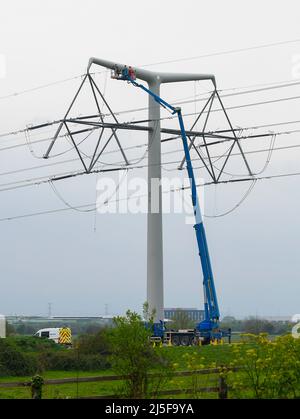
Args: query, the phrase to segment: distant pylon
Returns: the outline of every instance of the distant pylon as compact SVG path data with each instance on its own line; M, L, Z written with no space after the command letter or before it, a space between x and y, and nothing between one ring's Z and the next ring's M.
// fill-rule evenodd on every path
M48 318L51 318L52 316L52 304L50 301L48 304Z

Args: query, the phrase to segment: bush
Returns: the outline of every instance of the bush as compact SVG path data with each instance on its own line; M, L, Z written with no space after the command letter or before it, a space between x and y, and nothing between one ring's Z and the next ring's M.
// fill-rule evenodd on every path
M56 351L65 349L62 346L57 344L53 341L49 339L29 336L17 336L13 337L7 337L6 342L17 350L21 351L22 353L27 352L31 352L52 351Z
M269 321L262 318L250 317L244 320L238 320L231 316L226 316L220 323L221 329L226 329L231 328L233 332L239 332L257 334L262 333L266 333L274 335L281 335L290 332L293 326L290 322L284 321Z
M233 386L238 396L242 394L244 388L249 389L251 396L258 399L297 398L300 394L300 339L295 339L290 335L278 337L275 341L270 341L265 334L255 335L249 334L245 336L244 343L233 345L233 351L234 359L233 366L242 366L242 372L238 375L233 374Z
M76 340L75 345L81 355L107 355L109 352L108 333L108 329L100 329L97 333L91 334L86 334L82 335Z
M112 363L113 370L118 374L127 377L119 391L123 398L146 398L158 394L161 388L169 378L171 370L171 365L168 357L158 348L153 347L149 340L152 333L151 331L152 319L148 322L150 327L146 328L142 321L141 316L134 312L128 310L125 317L121 316L114 318L115 328L111 329L109 335L109 340L111 351L110 359ZM150 379L149 375L150 371L155 373Z
M47 370L51 370L74 371L78 370L87 371L109 369L110 365L106 357L97 353L82 353L76 349L66 349L49 340L29 337L23 337L11 339L0 339L0 374L6 376L25 376L43 372Z
M46 352L39 354L37 361L39 366L39 371L48 370L53 370L74 371L78 370L85 371L99 370L108 369L110 365L106 358L100 355L82 355L75 350L70 349L65 351L59 352Z
M0 374L5 375L15 376L30 375L34 373L37 365L33 357L29 355L24 355L3 339L0 339Z

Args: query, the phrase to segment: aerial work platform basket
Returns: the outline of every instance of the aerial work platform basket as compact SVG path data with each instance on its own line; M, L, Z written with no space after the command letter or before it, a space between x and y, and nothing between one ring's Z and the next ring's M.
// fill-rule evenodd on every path
M125 66L121 68L117 65L115 65L115 66L111 71L111 78L113 79L122 80L126 80L129 78L132 80L136 80L136 75L135 71L132 66Z

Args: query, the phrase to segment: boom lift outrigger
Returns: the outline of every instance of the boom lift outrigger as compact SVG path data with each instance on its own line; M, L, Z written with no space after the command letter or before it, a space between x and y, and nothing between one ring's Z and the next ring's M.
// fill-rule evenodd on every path
M230 331L226 332L220 330L219 325L220 314L215 287L213 273L209 253L205 230L199 202L193 167L192 165L189 147L181 109L180 107L174 107L157 95L143 85L135 81L135 77L133 69L129 66L130 72L126 67L125 71L119 71L118 67L112 74L112 78L119 80L123 80L128 82L144 91L163 107L171 111L173 115L177 115L181 133L186 162L186 166L189 178L192 195L192 201L195 219L195 225L194 225L203 275L204 303L204 311L205 315L204 320L197 324L195 332L197 336L205 343L209 343L213 341L219 341L225 336L230 337ZM164 333L164 325L155 325L154 331L154 335L162 337Z

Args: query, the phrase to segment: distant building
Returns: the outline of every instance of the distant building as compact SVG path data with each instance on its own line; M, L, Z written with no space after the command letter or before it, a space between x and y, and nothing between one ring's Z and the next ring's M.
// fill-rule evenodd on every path
M177 313L183 313L188 316L188 318L192 321L196 323L201 321L204 320L204 310L200 310L195 308L166 308L165 307L164 312L165 319L171 320L179 314Z

